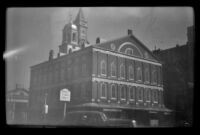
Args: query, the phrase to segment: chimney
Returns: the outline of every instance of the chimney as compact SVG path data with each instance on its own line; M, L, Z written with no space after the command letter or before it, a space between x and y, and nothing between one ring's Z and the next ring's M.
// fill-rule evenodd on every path
M132 30L128 29L128 35L132 35Z
M52 50L50 50L49 55L49 61L53 59L54 51Z
M100 43L100 38L98 36L96 39L96 44Z

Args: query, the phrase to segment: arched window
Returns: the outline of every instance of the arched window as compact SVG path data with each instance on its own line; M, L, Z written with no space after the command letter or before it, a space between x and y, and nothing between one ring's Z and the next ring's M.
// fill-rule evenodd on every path
M126 48L125 53L129 55L133 55L133 49L129 48Z
M134 70L132 65L129 65L129 69L128 67L129 71L129 79L132 79L133 81L134 77Z
M122 100L125 100L126 98L126 89L124 85L120 86L120 96Z
M144 101L148 100L147 99L147 90L149 89L145 88L144 87L143 96Z
M72 40L73 42L77 42L77 35L74 31L72 34Z
M145 82L149 82L150 79L149 70L148 68L145 68Z
M138 81L142 81L142 74L141 67L137 67L137 75L136 76Z
M125 78L125 65L122 63L120 66L120 76L121 78Z
M102 75L106 75L106 64L105 60L102 60L101 63L101 73Z
M137 93L138 101L143 101L143 88L141 87L137 87Z
M105 83L101 83L101 98L106 98L107 96L107 85Z
M147 93L146 91L147 95L146 100L149 101L151 100L151 89L147 89Z
M158 101L158 90L155 89L154 92L154 102L157 103Z
M116 75L116 65L113 61L111 64L111 76L115 77Z
M116 99L117 97L117 92L116 85L115 84L111 84L111 97L112 99Z
M135 98L135 87L130 86L129 89L129 94L130 100L134 100Z

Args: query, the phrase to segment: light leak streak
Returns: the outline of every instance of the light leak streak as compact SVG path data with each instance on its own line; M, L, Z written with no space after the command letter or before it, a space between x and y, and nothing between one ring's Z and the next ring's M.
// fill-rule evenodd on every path
M3 57L3 59L7 59L12 57L16 55L26 49L24 48L26 47L21 47L23 48L19 48L17 49L11 50L4 52Z

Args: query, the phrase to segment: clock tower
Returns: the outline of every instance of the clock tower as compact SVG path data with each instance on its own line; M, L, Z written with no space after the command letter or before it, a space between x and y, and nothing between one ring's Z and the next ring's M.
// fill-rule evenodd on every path
M74 23L77 27L78 39L78 44L81 48L85 47L85 44L88 44L87 37L87 28L88 30L87 22L85 18L83 13L82 8L80 8L76 18L74 22Z
M71 15L70 17L70 22L64 26L62 33L62 43L59 47L59 51L60 53L69 54L69 53L80 49L80 46L78 44L78 34L77 27L73 22L71 18Z
M71 52L73 52L81 49L85 47L85 45L89 43L87 40L87 31L88 25L87 27L87 22L83 14L83 12L81 8L80 8L77 16L75 20L73 22L72 19L71 15L70 17L70 22L64 26L62 33L62 43L59 47L59 51L60 53L69 54Z

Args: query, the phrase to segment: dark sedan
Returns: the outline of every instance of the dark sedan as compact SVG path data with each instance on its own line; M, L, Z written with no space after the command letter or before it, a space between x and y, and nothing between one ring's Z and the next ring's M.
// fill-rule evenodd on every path
M117 118L108 118L106 114L102 112L98 111L72 111L67 113L65 119L62 121L61 121L59 125L64 126L72 126L91 127L130 127L128 128L137 126L136 125L135 121L133 120Z

